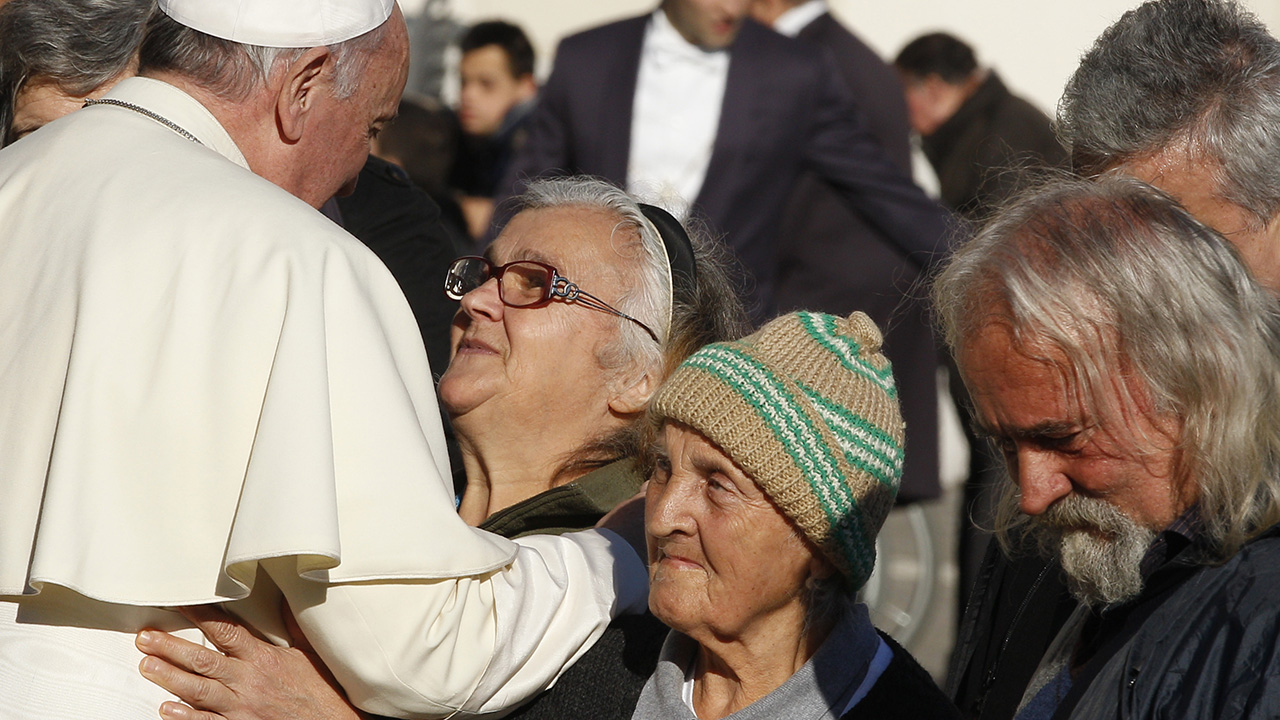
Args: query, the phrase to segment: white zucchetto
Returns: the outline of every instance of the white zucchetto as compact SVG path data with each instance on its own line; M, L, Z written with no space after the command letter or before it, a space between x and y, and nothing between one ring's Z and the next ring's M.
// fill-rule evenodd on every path
M351 39L374 29L387 20L395 6L395 0L159 0L158 5L165 14L183 25L216 37L244 44L282 48L298 48L331 45Z

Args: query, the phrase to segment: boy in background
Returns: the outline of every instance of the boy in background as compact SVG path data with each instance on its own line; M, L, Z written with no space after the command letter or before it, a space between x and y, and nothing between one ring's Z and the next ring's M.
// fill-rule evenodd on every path
M458 117L463 134L454 171L453 185L461 195L460 201L472 239L480 240L488 229L493 207L493 197L512 157L524 141L526 134L526 122L537 94L537 85L534 76L535 53L525 33L516 25L501 20L477 23L465 33L460 44L462 55L460 63L461 88Z

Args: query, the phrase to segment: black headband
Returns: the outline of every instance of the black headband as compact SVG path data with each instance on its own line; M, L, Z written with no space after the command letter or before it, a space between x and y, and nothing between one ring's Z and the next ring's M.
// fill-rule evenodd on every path
M677 294L684 300L691 302L695 294L697 276L693 250L691 241L685 229L679 221L664 209L639 202L639 208L646 218L653 224L662 240L671 269L673 292Z

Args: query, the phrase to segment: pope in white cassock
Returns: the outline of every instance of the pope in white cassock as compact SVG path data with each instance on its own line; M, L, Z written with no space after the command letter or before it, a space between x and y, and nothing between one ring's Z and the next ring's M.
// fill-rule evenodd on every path
M6 718L148 718L168 695L139 675L134 632L152 626L200 638L173 606L224 602L268 635L279 636L278 600L285 597L312 644L357 704L373 712L411 718L503 709L540 690L587 647L616 613L645 605L644 569L637 555L617 535L597 531L508 541L465 526L456 515L431 375L412 314L392 277L371 252L313 209L355 178L375 131L393 116L407 73L407 32L393 0L159 0L162 11L142 47L141 76L0 152L0 715Z

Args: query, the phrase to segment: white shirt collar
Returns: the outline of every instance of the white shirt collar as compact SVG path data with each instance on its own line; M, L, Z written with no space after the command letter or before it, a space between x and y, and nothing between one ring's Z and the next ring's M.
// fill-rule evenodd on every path
M825 0L808 0L808 1L792 8L782 14L773 24L773 30L790 37L795 37L812 22L828 11Z
M660 8L654 12L644 43L646 51L676 57L680 60L698 64L705 64L727 55L728 49L706 50L686 40L670 21L664 10Z
M700 192L714 148L727 81L730 59L729 50L706 51L685 40L670 22L664 11L658 9L648 25L642 49L632 110L631 139L627 177L628 191L669 201L678 197L682 204L692 203Z

